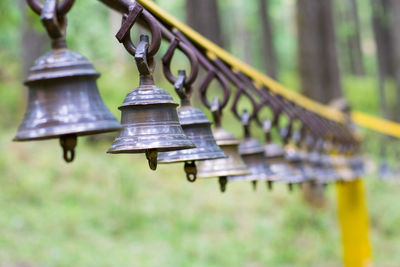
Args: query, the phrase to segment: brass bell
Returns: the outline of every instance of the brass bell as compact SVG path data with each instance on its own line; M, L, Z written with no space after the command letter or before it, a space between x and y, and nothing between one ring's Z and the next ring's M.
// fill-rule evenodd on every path
M221 191L224 192L226 188L227 180L227 176L242 175L249 174L250 172L246 165L239 154L238 149L239 141L235 138L233 134L221 128L221 123L220 119L221 115L219 108L218 98L216 99L213 104L212 110L215 124L215 128L213 130L213 135L217 145L220 147L227 156L227 158L216 159L201 161L198 163L197 172L198 170L197 176L200 178L219 177L219 180Z
M282 146L276 143L272 143L270 134L271 128L271 122L267 119L263 124L264 131L266 135L266 144L264 148L265 154L270 166L271 171L277 175L277 181L287 182L289 184L289 188L291 188L291 184L300 180L301 180L301 174L298 172L294 172L294 169L289 166L287 161L285 157L285 152Z
M365 174L365 170L364 161L362 157L363 156L357 155L353 156L351 156L349 160L349 165L353 172L353 178L355 179L361 177Z
M326 182L330 182L335 181L338 177L338 172L337 174L338 169L336 168L335 167L332 162L333 162L332 155L324 153L321 154L321 159L322 167L325 173L325 180Z
M299 178L300 179L294 182L302 182L309 179L308 173L306 171L304 165L303 159L302 159L298 149L295 145L291 144L287 144L284 148L285 152L285 157L288 162L290 167L294 168L294 171L296 171L300 174Z
M180 150L159 153L158 163L168 163L185 162L184 168L189 181L194 182L196 179L197 173L197 169L194 162L197 161L224 158L228 158L216 143L211 130L211 123L200 109L195 108L190 105L189 96L182 91L183 79L182 82L175 83L175 88L182 101L181 106L178 110L178 118L184 132L196 146L195 148ZM184 72L180 71L180 75L177 77L185 77Z
M245 163L248 167L250 171L250 173L246 175L229 176L227 181L251 181L254 189L256 189L257 181L260 180L271 181L275 181L277 178L271 170L268 163L264 153L264 147L255 139L251 137L250 128L250 116L245 109L242 118L242 122L244 129L244 139L239 145L239 153Z
M147 65L146 58L149 40L148 36L142 34L136 50L135 58L140 74L140 81L139 86L127 94L122 105L118 108L121 110L121 119L122 129L107 152L110 153L145 153L151 169L155 170L157 166L157 153L174 150L186 149L196 147L193 143L185 134L179 122L176 108L178 105L172 98L168 92L156 86L153 79L151 67Z
M54 138L60 138L60 143L64 151L64 158L68 163L74 159L74 151L77 141L77 136L101 133L119 130L121 126L104 104L98 91L96 80L99 76L91 64L85 57L66 48L65 42L61 44L35 61L34 65L30 70L28 77L25 83L28 87L28 101L26 111L23 120L13 141L21 141L40 140Z
M305 174L308 178L309 179L313 179L315 176L314 170L311 164L309 159L309 155L308 151L304 148L300 148L298 151L298 154L302 163L302 167L305 173Z

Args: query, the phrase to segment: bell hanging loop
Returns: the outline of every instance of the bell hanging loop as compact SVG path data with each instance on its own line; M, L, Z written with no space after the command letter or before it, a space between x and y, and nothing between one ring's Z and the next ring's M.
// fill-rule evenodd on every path
M184 170L186 174L187 180L190 182L195 182L197 178L197 170L196 166L195 161L186 161L184 165Z
M77 144L77 136L75 135L65 135L60 137L60 145L62 146L63 150L63 157L65 161L69 163L73 161L75 156L75 148Z
M141 77L147 77L152 75L153 70L149 67L147 55L148 53L149 41L149 37L146 35L140 35L140 41L136 49L135 56L134 56L137 67Z

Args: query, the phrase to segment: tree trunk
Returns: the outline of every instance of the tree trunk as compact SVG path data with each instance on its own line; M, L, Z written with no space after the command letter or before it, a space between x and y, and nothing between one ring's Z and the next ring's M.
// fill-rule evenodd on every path
M322 103L327 103L333 99L342 97L342 90L341 90L339 69L337 57L336 44L333 21L332 4L331 0L297 0L298 51L299 69L302 91L305 95ZM309 183L304 186L303 191L303 196L306 202L312 206L322 208L324 201L324 186L321 184L313 184Z
M340 82L340 78L336 47L336 41L333 21L332 4L331 0L320 1L310 0L297 0L297 7L298 33L298 47L299 72L301 76L301 82L302 92L309 97L314 99L322 103L327 103L333 99L342 97L342 92Z
M203 35L212 41L221 46L223 46L223 42L221 33L219 13L218 10L217 0L186 0L186 20L189 26L190 26Z
M261 21L262 34L263 40L262 45L263 43L262 51L263 53L266 72L269 76L275 79L277 78L277 68L276 55L273 42L273 35L269 12L269 0L259 0L259 9Z
M392 35L390 33L390 15L388 14L390 9L390 0L371 0L372 16L372 23L376 46L377 48L378 74L378 84L380 100L380 105L382 116L386 118L390 118L389 109L386 98L386 93L385 82L387 77L394 77L394 70L393 65L394 61L392 59L393 49L392 45L393 45Z
M387 77L394 77L395 70L394 69L394 61L392 57L393 45L391 30L391 9L390 0L371 0L372 18L372 23L373 29L377 50L378 62L380 71L386 80Z
M400 1L398 0L391 0L391 8L393 16L392 17L392 25L393 51L393 58L395 73L395 78L397 90L397 104L395 110L395 114L394 118L399 122L400 122L400 26L399 28L400 22Z
M361 48L360 19L358 15L357 0L344 0L340 2L342 7L341 14L341 18L342 22L348 31L344 37L345 41L346 53L345 53L348 63L348 69L350 73L356 76L361 76L365 75L363 55Z

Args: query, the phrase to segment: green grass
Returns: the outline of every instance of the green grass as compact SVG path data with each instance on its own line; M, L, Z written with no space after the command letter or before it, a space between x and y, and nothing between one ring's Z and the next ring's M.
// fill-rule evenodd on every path
M227 194L220 194L216 179L200 180L193 184L186 182L182 165L160 165L156 172L150 171L143 155L107 155L105 152L113 139L91 142L86 138L80 138L75 162L67 164L62 161L61 150L57 140L17 143L11 142L23 110L22 89L17 79L10 77L0 83L1 110L3 114L1 121L0 146L2 150L0 157L0 264L22 262L40 266L80 266L84 267L135 266L211 266L251 267L260 266L341 266L340 234L337 222L334 187L329 185L326 192L327 202L323 209L313 209L305 203L299 190L289 193L285 185L278 185L269 193L261 183L257 192L252 192L250 184L240 182L229 184ZM371 229L375 258L377 266L400 261L400 229L398 225L400 218L400 184L393 181L384 182L371 177L367 182L368 203L371 219ZM136 77L135 73L103 71L104 75L99 81L99 86L107 105L119 117L118 106L127 92L138 85L125 77ZM361 108L365 105L373 106L374 101L359 97L360 101L353 99L365 88L373 92L370 83L363 85L360 80L346 80L346 88L356 88L345 93ZM226 111L224 125L240 138L241 134L238 122ZM164 82L157 82L160 86L171 91L172 87ZM248 103L242 103L241 108L248 107Z

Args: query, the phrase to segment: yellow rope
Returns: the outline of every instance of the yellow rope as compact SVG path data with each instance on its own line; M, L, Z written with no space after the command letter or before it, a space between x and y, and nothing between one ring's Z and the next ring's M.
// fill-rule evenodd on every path
M398 138L400 138L400 124L387 120L372 116L361 112L353 111L351 117L352 115L352 120L357 124L361 126L375 131L378 132Z

